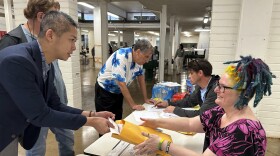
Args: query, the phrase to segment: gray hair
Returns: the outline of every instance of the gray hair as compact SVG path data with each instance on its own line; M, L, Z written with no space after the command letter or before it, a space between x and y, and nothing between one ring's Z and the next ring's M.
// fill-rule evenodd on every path
M133 49L136 50L141 49L139 50L143 53L149 52L147 51L152 51L153 48L151 44L148 40L144 39L140 40L138 40L134 45Z
M40 38L44 37L48 29L52 29L58 36L60 36L64 33L70 31L70 26L75 26L73 27L77 28L77 25L75 21L68 15L62 12L58 11L50 11L48 12L47 12L41 22L40 27L40 31L38 37Z

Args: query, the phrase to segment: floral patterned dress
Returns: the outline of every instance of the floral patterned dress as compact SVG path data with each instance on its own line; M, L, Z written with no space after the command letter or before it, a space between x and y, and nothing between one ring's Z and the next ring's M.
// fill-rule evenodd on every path
M265 131L260 122L248 119L241 119L234 122L223 128L220 128L221 123L221 119L224 113L225 113L223 109L219 106L204 112L200 117L203 126L206 133L210 134L210 144L208 148L214 153L219 156L241 156L239 155L248 156L264 156L265 154L267 140L266 139L266 135Z

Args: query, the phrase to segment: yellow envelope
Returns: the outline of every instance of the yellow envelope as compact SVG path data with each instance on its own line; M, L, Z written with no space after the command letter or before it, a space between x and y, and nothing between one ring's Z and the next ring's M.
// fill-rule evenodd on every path
M112 133L112 137L125 141L132 144L137 145L143 142L148 138L142 135L141 133L144 132L151 134L155 134L159 136L165 140L171 141L172 143L172 139L170 135L166 134L151 128L137 125L134 124L123 120L117 120L116 123L119 124L123 124L123 127L120 133L121 134L118 134ZM167 156L170 154L167 154L163 151L158 150L157 153L157 154L165 156Z

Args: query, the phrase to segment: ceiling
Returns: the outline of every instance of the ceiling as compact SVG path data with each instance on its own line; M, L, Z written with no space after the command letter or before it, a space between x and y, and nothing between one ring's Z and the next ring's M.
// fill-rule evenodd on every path
M161 11L162 5L167 5L167 24L169 24L170 15L171 16L175 16L175 17L179 22L179 26L182 27L182 31L195 32L193 31L197 28L201 28L203 24L203 17L207 15L210 16L211 12L212 0L107 0L110 4L126 12L152 12L159 16L159 12ZM86 2L90 4L95 5L98 0L77 0L80 2ZM85 6L82 10L88 12L92 12L92 9L87 9ZM209 27L210 26L210 22L208 22L205 26L205 27Z
M203 24L203 17L207 15L210 16L211 12L212 0L105 0L111 5L124 11L125 12L152 12L159 16L159 12L161 11L162 5L167 5L167 25L169 22L170 16L174 16L178 19L180 28L181 26L183 31L187 31L193 33L196 28L201 28ZM79 11L87 13L92 13L92 9L78 5ZM86 2L95 6L97 2L101 0L78 0L78 2ZM208 22L204 27L210 27L210 22ZM3 0L0 0L0 5L4 6L3 5Z

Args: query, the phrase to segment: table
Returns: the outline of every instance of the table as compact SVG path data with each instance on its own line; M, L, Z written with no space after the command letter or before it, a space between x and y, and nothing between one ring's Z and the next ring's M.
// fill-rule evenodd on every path
M174 143L178 145L182 146L202 154L202 152L204 141L204 133L198 133L192 136L190 135L186 135L173 131L165 129L162 129L164 133L170 134L172 138ZM95 155L99 155L103 156L108 155L113 148L121 141L119 140L111 137L111 133L107 133L101 137L85 149L84 152L86 154ZM125 120L135 124L139 124L140 123L135 120L133 113L130 114L130 115L125 118ZM145 109L146 108L143 112L147 111L147 110L150 105L146 104L144 104ZM161 113L159 110L157 113Z

